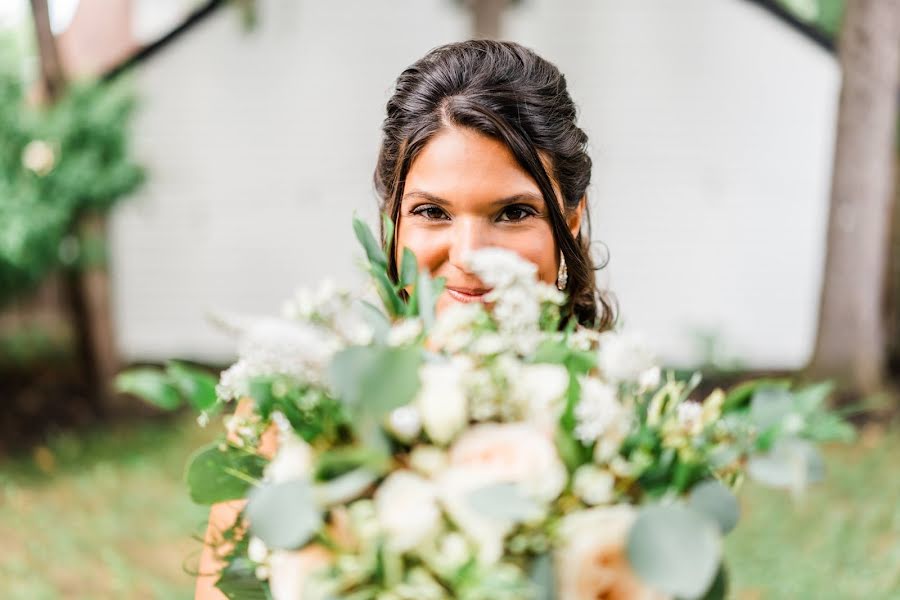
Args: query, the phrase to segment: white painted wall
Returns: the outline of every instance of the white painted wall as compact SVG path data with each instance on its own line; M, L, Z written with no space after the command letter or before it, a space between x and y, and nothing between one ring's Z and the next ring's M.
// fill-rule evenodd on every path
M696 360L696 330L716 331L725 353L751 367L799 367L812 346L823 258L827 200L839 75L834 59L754 7L739 0L527 0L509 16L506 36L534 48L563 69L592 141L594 232L611 250L607 281L620 303L626 326L642 331L668 362L686 364ZM138 148L151 170L148 188L116 215L113 224L114 280L120 343L128 358L147 359L181 356L219 360L230 356L231 345L201 319L208 305L254 312L274 312L297 283L327 276L352 282L355 247L348 222L353 209L374 218L374 193L370 182L385 101L398 72L434 45L467 37L468 19L450 0L409 0L391 3L270 0L263 3L261 29L245 37L235 15L224 10L141 68L138 81L145 104L137 125Z

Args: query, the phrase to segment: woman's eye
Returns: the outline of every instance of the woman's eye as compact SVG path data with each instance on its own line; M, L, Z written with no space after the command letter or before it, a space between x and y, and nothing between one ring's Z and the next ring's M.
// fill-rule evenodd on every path
M523 220L533 215L534 211L529 208L521 206L510 206L505 208L501 214L500 220L514 222Z
M430 220L441 220L446 218L446 214L443 209L435 206L427 206L427 205L414 209L413 213L424 217Z

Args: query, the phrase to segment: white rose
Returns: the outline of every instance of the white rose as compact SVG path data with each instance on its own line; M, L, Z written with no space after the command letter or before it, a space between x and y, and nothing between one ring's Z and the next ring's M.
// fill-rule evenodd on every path
M623 431L627 431L630 417L630 413L622 406L617 397L615 388L594 377L580 377L581 394L575 409L576 423L575 434L582 442L589 443L610 436L617 438L623 437Z
M615 476L607 470L599 468L593 465L583 465L575 471L573 482L573 492L588 505L595 505L606 504L612 501L614 497Z
M521 484L524 490L538 500L548 502L559 496L566 484L567 473L551 438L529 423L508 423L504 424L486 423L474 426L463 434L449 450L449 466L489 472L494 476L494 483L505 482Z
M511 396L521 405L525 419L547 433L552 434L556 429L561 414L564 407L562 402L569 384L569 376L567 370L560 365L550 364L533 364L523 366L514 375L511 385Z
M638 381L642 374L654 367L654 357L638 335L631 333L605 332L600 337L598 353L598 365L605 378L612 383L627 381L631 382Z
M460 529L479 546L479 561L486 564L494 563L502 557L504 539L515 523L489 517L480 512L471 504L470 496L475 490L499 483L515 483L534 500L543 503L551 502L561 493L566 483L567 473L550 438L533 425L525 423L480 424L463 433L450 449L448 469L438 478L439 494L447 513Z
M387 535L387 542L396 552L405 552L415 547L439 529L441 514L437 502L436 490L433 483L410 471L400 470L391 474L376 491L374 497L376 516L380 527Z
M409 463L412 468L427 477L434 477L447 466L447 456L446 452L434 446L426 445L420 445L413 448L409 456Z
M265 479L275 483L308 477L311 471L313 458L312 449L303 439L292 433L283 433L279 438L279 447L274 458L266 467L264 473Z
M415 401L425 431L434 443L445 445L449 443L457 433L465 427L468 421L468 408L462 380L464 368L459 360L441 363L426 363L419 370L421 385Z
M253 536L250 540L248 546L248 557L251 561L259 563L265 562L269 554L269 551L266 545L260 538Z
M570 514L562 521L559 531L562 543L555 555L558 587L557 600L593 600L597 598L619 598L633 600L663 600L667 597L643 584L632 571L624 551L628 532L636 517L636 509L627 505L617 505L612 507L596 508Z
M271 595L274 600L303 600L309 583L310 576L329 565L331 561L331 555L323 547L316 545L311 545L297 551L274 551L269 560L269 583Z

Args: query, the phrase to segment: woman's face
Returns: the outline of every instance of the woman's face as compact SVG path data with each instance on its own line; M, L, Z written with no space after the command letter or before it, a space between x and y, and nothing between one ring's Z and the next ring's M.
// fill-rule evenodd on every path
M558 252L552 232L548 211L536 182L516 161L509 149L501 142L467 128L449 127L436 134L425 146L412 164L407 175L397 228L397 264L405 246L413 251L421 268L427 268L433 276L446 278L446 286L436 305L438 312L456 302L479 302L488 290L478 278L465 267L463 260L470 251L489 246L510 249L536 265L539 279L549 283L555 282L558 268ZM574 236L579 230L583 201L567 220Z

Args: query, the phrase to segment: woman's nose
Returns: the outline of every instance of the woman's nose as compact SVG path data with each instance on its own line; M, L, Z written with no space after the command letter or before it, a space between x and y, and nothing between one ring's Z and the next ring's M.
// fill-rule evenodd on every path
M451 234L449 254L449 262L454 266L464 271L469 271L465 267L465 260L468 254L474 251L491 245L489 228L479 219L469 218L460 218L455 221Z

